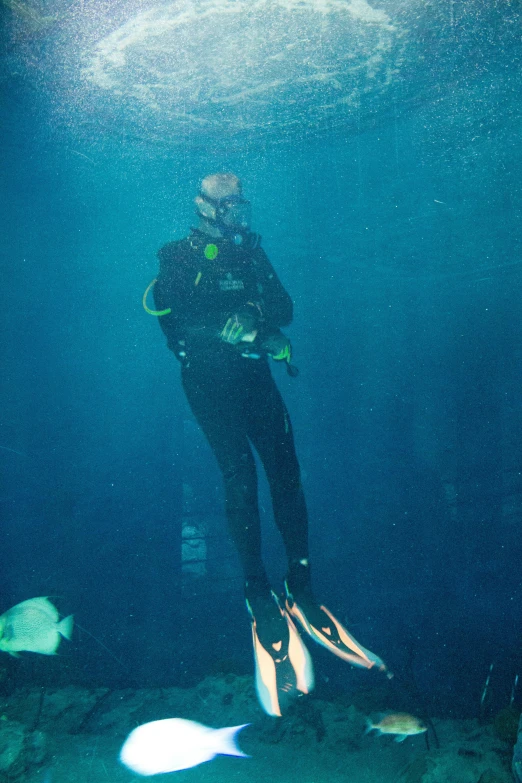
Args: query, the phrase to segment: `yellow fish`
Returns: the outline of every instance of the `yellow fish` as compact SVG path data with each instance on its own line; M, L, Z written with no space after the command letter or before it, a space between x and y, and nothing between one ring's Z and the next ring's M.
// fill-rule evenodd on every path
M395 742L402 742L406 737L416 735L427 731L427 727L417 718L407 713L391 713L383 717L378 723L374 723L370 720L367 721L367 733L373 730L378 731L380 735L385 734L395 735Z
M46 597L38 597L19 603L0 616L0 650L17 657L19 651L27 651L50 655L55 654L62 637L71 638L73 627L73 616L70 615L60 621L58 610Z

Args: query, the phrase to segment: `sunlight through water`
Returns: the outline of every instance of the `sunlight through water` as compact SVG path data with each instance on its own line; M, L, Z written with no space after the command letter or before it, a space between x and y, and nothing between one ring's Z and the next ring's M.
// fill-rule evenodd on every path
M84 54L83 77L98 94L98 99L118 108L149 132L241 132L301 129L310 130L342 124L368 93L377 94L389 88L400 69L404 32L390 18L388 14L364 0L181 0L177 2L149 8L131 17Z

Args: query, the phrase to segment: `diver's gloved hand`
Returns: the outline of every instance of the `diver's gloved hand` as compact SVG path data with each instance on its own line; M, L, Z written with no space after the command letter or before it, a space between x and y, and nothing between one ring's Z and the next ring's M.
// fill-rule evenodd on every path
M220 334L221 340L232 345L235 345L242 341L253 341L257 333L257 329L258 319L256 311L243 311L230 316Z
M288 337L279 330L276 330L263 338L261 345L262 350L269 354L274 361L285 361L290 365L292 354L292 350L291 343Z

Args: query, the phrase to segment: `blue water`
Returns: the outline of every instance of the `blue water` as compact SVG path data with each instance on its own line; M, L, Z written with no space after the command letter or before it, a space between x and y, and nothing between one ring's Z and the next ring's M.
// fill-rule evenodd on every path
M241 574L223 519L221 478L181 392L178 369L154 318L142 310L141 295L157 271L156 252L166 241L182 238L194 222L193 201L203 175L229 169L241 177L267 252L295 303L295 320L289 331L300 373L296 380L273 367L292 418L309 507L315 590L369 648L378 652L432 715L475 716L491 662L491 711L508 704L515 675L522 670L520 647L522 542L521 281L520 11L518 3L376 3L386 21L351 20L344 38L342 13L328 23L311 0L299 11L280 2L277 20L245 13L233 29L214 2L216 40L188 21L182 31L189 58L178 70L148 38L128 54L117 92L85 79L98 45L150 5L83 3L69 8L57 1L44 9L57 20L39 31L7 4L0 6L1 35L2 353L0 434L1 534L0 612L33 595L51 595L64 615L73 612L81 629L55 660L34 656L0 661L13 684L191 685L211 670L252 671L250 631L243 603ZM319 693L328 697L365 688L372 674L355 671L320 650L314 651ZM286 567L264 483L261 489L267 567L276 582ZM182 525L204 531L206 554L197 576L182 561ZM123 86L171 68L170 93L155 93L156 108ZM279 49L292 52L281 71L265 71L258 43L264 24L270 59ZM249 91L256 81L239 57L253 50L257 84L274 83L259 102ZM327 25L318 40L316 22ZM349 70L351 47L357 72ZM179 47L173 61L185 62ZM188 79L185 93L176 77Z

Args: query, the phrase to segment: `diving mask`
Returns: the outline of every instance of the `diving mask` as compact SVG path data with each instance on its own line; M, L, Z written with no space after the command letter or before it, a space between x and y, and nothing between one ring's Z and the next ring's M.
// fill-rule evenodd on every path
M215 217L212 221L218 228L223 229L241 232L248 230L251 222L251 202L239 195L231 195L216 199L209 196L204 193L200 193L200 197L214 208L215 212ZM208 220L208 216L203 216Z

